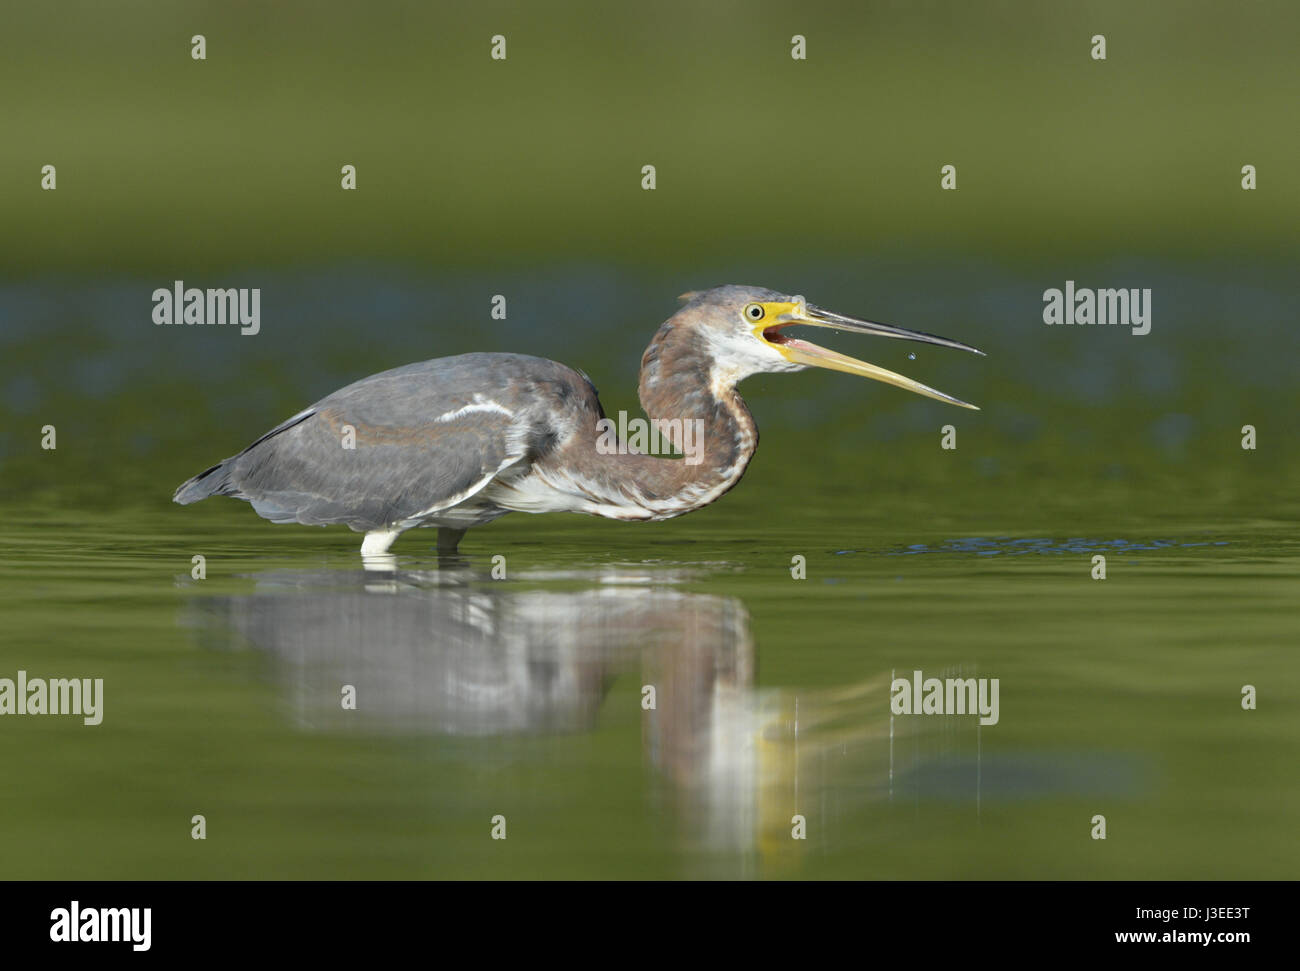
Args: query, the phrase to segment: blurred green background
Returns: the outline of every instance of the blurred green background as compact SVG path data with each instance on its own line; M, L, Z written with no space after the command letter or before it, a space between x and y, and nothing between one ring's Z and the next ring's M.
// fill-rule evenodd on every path
M659 3L83 3L8 6L0 42L0 544L4 551L0 672L110 672L109 716L100 730L0 721L0 751L27 783L0 803L8 876L654 876L763 874L764 851L683 844L637 746L636 681L615 677L601 718L577 736L464 746L419 733L351 740L302 733L275 707L291 694L250 651L203 653L184 619L206 595L255 596L264 567L353 568L353 533L272 527L228 499L183 509L169 503L173 487L336 387L388 366L478 349L551 356L591 373L608 411L633 411L639 354L681 292L733 281L800 293L828 308L965 340L989 357L845 338L834 345L982 405L976 414L827 372L754 378L742 387L764 436L744 483L715 506L672 522L639 527L573 517L507 517L465 541L473 570L496 553L581 586L593 564L670 564L644 581L739 603L762 661L752 690L833 692L898 667L977 664L1023 700L981 737L983 755L1092 766L1075 777L1001 775L1003 817L973 816L972 787L933 783L969 738L922 746L912 811L880 810L877 753L822 779L822 801L841 813L802 866L769 872L811 876L1295 876L1296 712L1297 306L1300 9L1285 3ZM262 333L152 325L150 293L179 278L189 286L262 288ZM1043 325L1042 292L1065 282L1153 289L1152 333ZM1118 792L1141 817L1140 835L1108 857L1060 836ZM484 857L479 817L511 792L538 834L523 858ZM189 806L218 806L231 841L206 856L188 841ZM1087 578L1091 553L1117 541L1129 567L1102 585ZM195 551L215 561L207 586L183 582ZM1235 696L1249 681L1269 703L1241 714ZM786 578L792 554L810 558L807 587ZM411 534L396 549L423 558L433 538ZM614 625L602 642L638 642L643 632ZM957 166L958 191L939 191L941 165ZM386 835L356 838L355 825L377 817ZM341 165L357 166L357 191L339 189ZM939 449L941 425L957 426L958 449ZM879 728L880 693L856 717ZM489 318L491 295L508 297L507 320ZM40 190L43 164L57 165L58 189ZM807 61L790 59L791 35L807 37ZM1257 166L1258 190L1241 190L1242 165ZM507 60L489 58L492 35L507 36ZM58 450L39 448L44 424L57 426ZM1257 426L1259 448L1240 448L1242 425ZM1050 539L1047 551L1020 556L1026 538ZM208 59L190 59L190 36L202 33ZM657 189L640 189L644 164L657 166ZM1107 36L1107 60L1089 57L1096 33ZM789 815L769 787L763 812ZM366 798L337 786L361 773Z
M429 269L534 265L540 257L681 269L726 256L737 260L838 259L864 250L915 247L1004 259L1113 258L1116 248L1183 259L1278 259L1295 243L1300 188L1285 169L1300 153L1294 110L1300 90L1293 54L1300 13L1289 3L882 3L664 2L638 7L600 3L488 3L61 3L10 7L0 49L3 58L5 263L15 271L187 271L376 260ZM35 172L48 161L61 168L57 194L40 193ZM359 191L342 194L337 170L346 162L359 166ZM1238 173L1246 162L1258 166L1262 191L1242 193ZM959 191L937 192L939 165L958 165ZM658 166L659 190L640 191L639 169ZM1108 60L1091 60L1091 35L1107 35ZM208 60L191 60L189 38L206 35ZM495 33L508 37L506 61L487 56ZM793 34L808 38L806 62L789 57Z

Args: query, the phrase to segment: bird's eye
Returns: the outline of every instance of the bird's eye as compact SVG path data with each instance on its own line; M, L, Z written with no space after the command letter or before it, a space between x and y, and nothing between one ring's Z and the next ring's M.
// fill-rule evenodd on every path
M747 306L744 312L749 319L756 321L761 320L765 314L765 308L759 304L755 303Z

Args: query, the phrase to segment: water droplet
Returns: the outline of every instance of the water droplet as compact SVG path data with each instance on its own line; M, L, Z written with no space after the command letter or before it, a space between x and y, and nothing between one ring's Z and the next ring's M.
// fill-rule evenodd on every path
M916 356L915 353L909 353L908 356L909 360L915 360Z

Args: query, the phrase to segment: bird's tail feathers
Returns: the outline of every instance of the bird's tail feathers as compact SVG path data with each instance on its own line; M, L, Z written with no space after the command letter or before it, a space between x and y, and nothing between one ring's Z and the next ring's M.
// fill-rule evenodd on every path
M184 506L217 494L225 494L229 483L226 467L229 459L213 466L183 483L175 491L173 501Z

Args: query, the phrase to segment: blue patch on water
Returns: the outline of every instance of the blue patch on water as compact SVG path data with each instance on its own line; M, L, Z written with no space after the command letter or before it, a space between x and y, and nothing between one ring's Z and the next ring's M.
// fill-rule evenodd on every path
M1047 754L1032 753L977 757L949 755L920 765L902 773L895 783L894 800L914 798L944 801L968 802L978 798L985 802L1013 802L1068 797L1136 799L1151 788L1154 769L1144 757L1127 753L1080 753L1060 752Z
M1183 542L1166 539L1152 539L1148 540L1069 538L1061 541L1048 538L971 537L948 540L935 544L912 544L900 549L883 551L885 555L900 556L927 553L972 553L979 556L1014 556L1031 554L1058 555L1102 552L1111 554L1179 548L1229 545L1229 541L1209 541ZM836 550L836 555L878 552L864 549Z

